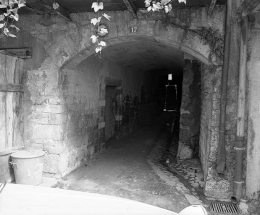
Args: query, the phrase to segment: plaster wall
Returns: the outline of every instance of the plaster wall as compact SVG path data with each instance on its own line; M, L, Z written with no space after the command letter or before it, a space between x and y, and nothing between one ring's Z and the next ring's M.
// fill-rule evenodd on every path
M259 97L260 87L260 72L259 74L260 62L259 54L260 48L260 35L259 31L251 31L249 43L249 56L247 77L248 79L248 125L247 148L246 178L246 196L250 198L259 198L260 184L259 177L260 179L260 168L259 170L260 162L259 156L260 152L260 143L259 145L260 137L260 132L259 134L260 126L260 101Z

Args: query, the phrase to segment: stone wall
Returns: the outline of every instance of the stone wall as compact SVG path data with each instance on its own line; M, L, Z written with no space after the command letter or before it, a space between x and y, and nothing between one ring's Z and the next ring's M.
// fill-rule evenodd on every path
M118 92L117 100L122 101L122 95L138 96L142 100L141 86L145 83L142 74L135 73L125 68L120 68L111 62L96 59L90 62L94 49L90 37L94 31L94 27L90 22L91 18L96 17L95 13L71 14L72 21L69 22L60 17L42 16L35 15L31 16L21 16L18 26L21 30L17 35L18 39L6 38L0 41L1 48L10 48L33 47L33 58L26 60L24 68L26 72L25 79L24 107L25 129L25 145L41 149L47 152L44 171L52 176L57 175L62 176L75 168L86 159L102 148L105 123L103 117L105 90L104 78L108 77L123 81ZM107 13L114 18L107 24L110 32L105 39L109 46L125 42L147 39L151 39L170 47L176 48L193 55L206 64L221 64L222 61L215 52L211 50L210 42L201 36L200 28L213 29L222 36L223 32L224 7L219 7L211 16L207 16L206 8L201 8L185 10L174 10L169 14L170 22L165 22L165 16L159 13L155 14L142 14L139 10L138 15L140 19L134 21L129 11ZM121 125L122 111L119 106L117 126L119 131ZM138 26L138 31L134 33L130 31L130 26ZM149 90L145 91L147 98L152 97ZM150 109L148 103L144 109Z
M213 99L214 87L216 83L215 71L214 67L212 68L209 67L205 65L202 65L201 74L201 103L200 136L200 151L199 155L204 173L204 178L205 180L207 176L208 166L208 162L210 150L211 132L212 117L213 107Z
M200 75L201 77L201 63L194 59L185 59L183 73L182 98L180 113L180 131L179 136L178 159L185 159L195 157L198 155L199 147L199 134L200 130L199 125L200 125L201 105L201 97L200 99L201 94L200 90L201 80Z
M75 70L66 70L60 71L60 86L64 100L64 106L66 119L66 123L63 130L64 142L68 156L66 173L78 167L81 163L86 161L93 156L94 152L100 151L102 145L99 145L105 141L102 138L103 133L98 131L98 121L99 117L98 114L99 86L100 82L99 77L99 72L102 67L102 63L93 56L91 56L80 64Z
M202 105L201 109L202 109L200 129L200 158L202 165L204 173L204 181L205 179L204 191L205 195L211 197L218 199L228 199L232 196L233 192L233 176L234 166L228 161L232 161L233 157L230 156L233 150L230 146L234 144L228 138L229 135L236 135L233 133L226 133L226 167L224 177L217 174L216 168L218 152L219 133L220 115L221 80L222 67L211 67L204 65L202 67ZM226 128L232 123L233 119L227 113Z
M142 83L145 83L142 74L136 73L130 71L104 59L100 59L93 55L80 63L74 70L63 69L59 70L49 57L43 62L40 69L27 71L27 78L26 86L27 96L25 101L27 116L26 118L27 124L25 141L27 146L43 150L46 152L45 158L44 171L45 175L59 177L68 173L76 168L81 164L86 162L105 146L105 122L104 115L105 103L103 102L105 98L105 84L104 79L119 80L120 86L126 91L141 96Z

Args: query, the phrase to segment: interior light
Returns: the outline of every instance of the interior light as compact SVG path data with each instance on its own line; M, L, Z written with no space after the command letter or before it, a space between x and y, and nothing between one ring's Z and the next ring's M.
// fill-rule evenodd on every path
M168 74L168 79L169 81L172 80L172 74Z

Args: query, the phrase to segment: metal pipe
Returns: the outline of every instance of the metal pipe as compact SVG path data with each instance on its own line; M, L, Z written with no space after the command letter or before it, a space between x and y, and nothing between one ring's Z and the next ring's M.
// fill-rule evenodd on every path
M234 196L238 201L242 198L243 175L243 156L245 148L244 146L245 132L245 117L246 83L247 62L248 36L248 17L243 17L241 21L241 27L240 50L240 54L239 77L239 82L238 101L237 124L236 138L235 147L235 162L234 185Z
M226 12L225 33L225 38L224 57L223 70L222 74L221 87L221 98L220 103L221 101L220 114L220 119L219 140L218 151L217 162L217 172L220 174L224 174L225 164L225 130L226 114L227 92L228 77L228 73L230 57L230 50L231 32L232 2L232 0L227 0Z

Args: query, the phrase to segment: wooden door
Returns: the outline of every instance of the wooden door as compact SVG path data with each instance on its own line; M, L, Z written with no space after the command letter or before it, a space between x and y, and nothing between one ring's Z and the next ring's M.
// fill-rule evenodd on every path
M7 161L9 158L11 152L15 149L20 148L23 144L23 111L22 102L23 98L22 83L23 60L16 57L0 54L0 179L4 177L8 179L9 170L9 166ZM5 176L2 175L5 174Z

